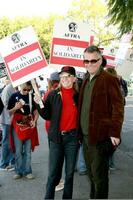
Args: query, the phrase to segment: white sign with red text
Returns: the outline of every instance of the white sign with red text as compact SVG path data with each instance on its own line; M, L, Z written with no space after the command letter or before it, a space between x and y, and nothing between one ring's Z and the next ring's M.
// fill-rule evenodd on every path
M115 59L116 49L114 48L100 48L100 50L101 50L103 55L106 59L107 60L107 64L106 67L116 67Z
M15 87L34 78L35 78L43 73L43 69L47 66L47 64L46 60L39 43L36 35L32 26L31 26L24 28L8 36L1 40L0 41L0 52L5 62L7 69L9 75L13 85Z
M84 67L83 62L83 53L86 47L92 44L93 44L94 37L89 28L89 25L86 23L78 23L73 21L69 21L59 20L55 22L53 36L51 52L50 63L52 64L67 65L71 65L75 66Z
M119 63L119 60L123 60L121 61L123 62L125 58L127 53L130 46L130 43L133 36L132 33L126 33L128 34L124 34L121 39L120 41L119 48L116 54L116 62Z

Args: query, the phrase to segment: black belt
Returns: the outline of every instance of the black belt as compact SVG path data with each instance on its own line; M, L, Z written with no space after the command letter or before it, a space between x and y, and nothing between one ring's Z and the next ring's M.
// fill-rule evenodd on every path
M62 136L67 135L74 131L76 131L76 129L72 129L68 130L60 131L60 133Z

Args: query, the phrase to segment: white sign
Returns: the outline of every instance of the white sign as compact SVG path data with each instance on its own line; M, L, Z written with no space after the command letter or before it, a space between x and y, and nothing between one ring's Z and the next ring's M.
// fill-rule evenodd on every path
M93 38L94 40L93 34L92 34L88 24L86 23L85 23L70 21L59 20L55 22L53 36L52 46L51 50L51 54L50 63L53 64L66 65L70 65L84 67L83 60L83 53L86 47L87 47L92 44L93 44Z
M115 59L116 49L112 48L104 48L103 52L103 56L105 57L107 61L107 65L105 66L110 67L116 67Z
M116 69L117 69L118 74L122 75L123 78L128 79L129 79L130 76L133 72L133 49L128 49L127 53L123 62L119 64L118 64Z
M0 41L0 52L5 62L9 76L10 76L13 86L15 87L34 78L35 78L43 73L44 67L46 67L47 63L39 43L36 35L32 27L31 26L22 29L8 36L1 40Z
M133 35L131 33L129 34L124 34L121 39L120 43L119 48L116 54L116 61L118 64L119 60L123 60L123 62L125 58L128 50L130 46L130 42L132 38Z

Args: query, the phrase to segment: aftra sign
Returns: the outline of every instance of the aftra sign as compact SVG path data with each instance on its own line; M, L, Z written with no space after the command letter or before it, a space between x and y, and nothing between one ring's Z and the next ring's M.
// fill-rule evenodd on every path
M42 74L43 72L44 67L47 66L47 63L35 33L32 27L30 26L31 27L24 28L19 31L16 32L11 35L6 37L0 41L0 52L4 60L10 77L13 85L15 87L38 76Z
M89 25L86 23L78 23L71 21L66 21L60 20L55 22L52 44L50 62L52 64L67 65L71 65L76 66L83 67L83 53L85 48L93 43L93 40L94 38L89 29Z
M107 64L106 67L116 67L115 59L116 49L112 48L105 48L100 50L102 50L103 51L103 55L106 59L107 60Z

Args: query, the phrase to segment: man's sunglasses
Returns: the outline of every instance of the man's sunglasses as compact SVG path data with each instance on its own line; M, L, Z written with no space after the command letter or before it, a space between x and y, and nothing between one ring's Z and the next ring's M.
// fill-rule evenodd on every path
M83 60L84 65L85 64L90 64L88 63L93 64L94 64L98 62L100 59L101 58L97 59L87 60Z

